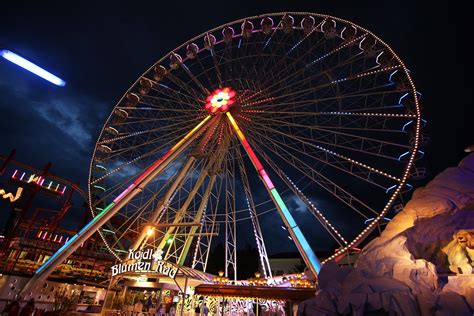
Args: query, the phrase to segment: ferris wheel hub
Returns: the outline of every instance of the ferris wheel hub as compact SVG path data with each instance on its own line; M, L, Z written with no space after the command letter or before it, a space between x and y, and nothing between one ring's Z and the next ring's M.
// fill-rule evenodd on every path
M207 102L204 109L208 110L212 114L219 112L226 112L230 109L231 105L235 103L236 92L229 87L226 87L221 89L217 89L210 95L206 99Z

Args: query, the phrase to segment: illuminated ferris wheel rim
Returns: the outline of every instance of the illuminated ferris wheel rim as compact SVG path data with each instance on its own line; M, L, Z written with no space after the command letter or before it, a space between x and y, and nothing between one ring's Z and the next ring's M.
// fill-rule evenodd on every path
M310 16L317 17L324 19L331 19L337 22L341 22L354 27L370 35L386 48L387 48L400 66L399 70L403 71L404 75L408 78L415 105L416 112L413 120L414 126L414 140L412 150L409 155L405 169L401 177L398 185L393 191L387 203L381 212L375 218L348 246L327 259L329 260L340 254L348 248L356 245L375 228L378 222L382 219L389 209L405 184L417 154L419 143L421 120L420 108L416 90L408 70L402 61L389 45L371 32L366 29L346 20L331 16L306 12L286 12L282 13L274 13L255 16L237 20L217 27L201 34L193 38L171 51L144 72L124 95L114 108L114 110L124 101L128 93L139 83L140 79L145 77L154 67L166 62L171 55L197 40L204 38L210 34L222 30L226 27L230 26L234 26L247 21L267 17L283 17L286 15ZM95 162L92 160L90 165L89 188L89 199L90 205L93 205L92 200L92 195L90 190L92 171ZM102 137L107 124L111 119L114 114L113 110L102 130L100 138ZM224 39L215 41L214 45L218 45L224 41ZM271 28L273 31L278 30L279 23ZM202 102L197 102L196 107L202 108ZM95 146L93 157L95 157L97 149L97 145ZM237 33L233 38L236 38L243 35ZM183 63L187 61L188 57L182 59ZM259 32L263 30L257 29L252 32ZM205 49L201 48L199 52ZM296 26L295 29L300 28Z

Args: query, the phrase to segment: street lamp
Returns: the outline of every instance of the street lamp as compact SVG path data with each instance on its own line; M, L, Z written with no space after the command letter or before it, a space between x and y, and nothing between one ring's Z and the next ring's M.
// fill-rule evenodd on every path
M215 284L227 284L229 280L227 277L224 277L224 273L223 271L219 271L218 274L218 276L214 277L213 280Z

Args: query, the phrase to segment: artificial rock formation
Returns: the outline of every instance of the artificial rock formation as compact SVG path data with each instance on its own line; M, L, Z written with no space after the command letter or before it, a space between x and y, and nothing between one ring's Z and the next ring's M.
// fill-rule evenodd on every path
M474 154L470 154L456 167L446 169L424 187L416 190L410 202L389 223L382 234L364 247L354 268L349 267L341 268L334 264L326 264L321 271L319 277L320 290L314 298L300 304L300 314L305 315L330 315L341 314L364 315L368 314L381 315L389 312L401 315L474 315L474 276L473 272L474 226Z

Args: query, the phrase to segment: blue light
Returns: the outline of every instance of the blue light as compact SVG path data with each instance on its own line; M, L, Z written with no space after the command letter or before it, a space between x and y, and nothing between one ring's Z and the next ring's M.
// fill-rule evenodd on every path
M388 194L392 189L396 188L396 185L394 185L386 189L386 193Z
M404 125L402 129L403 132L405 132L406 127L414 122L412 121L414 120L411 120L405 124Z
M401 158L409 154L411 152L408 151L402 154L398 157L398 161L401 161Z
M393 83L395 82L392 80L393 75L397 73L398 71L398 69L396 70L390 74L389 79L390 82Z
M56 76L34 64L20 56L8 50L0 50L0 56L13 63L27 70L48 81L56 85L61 86L65 86L66 82Z

